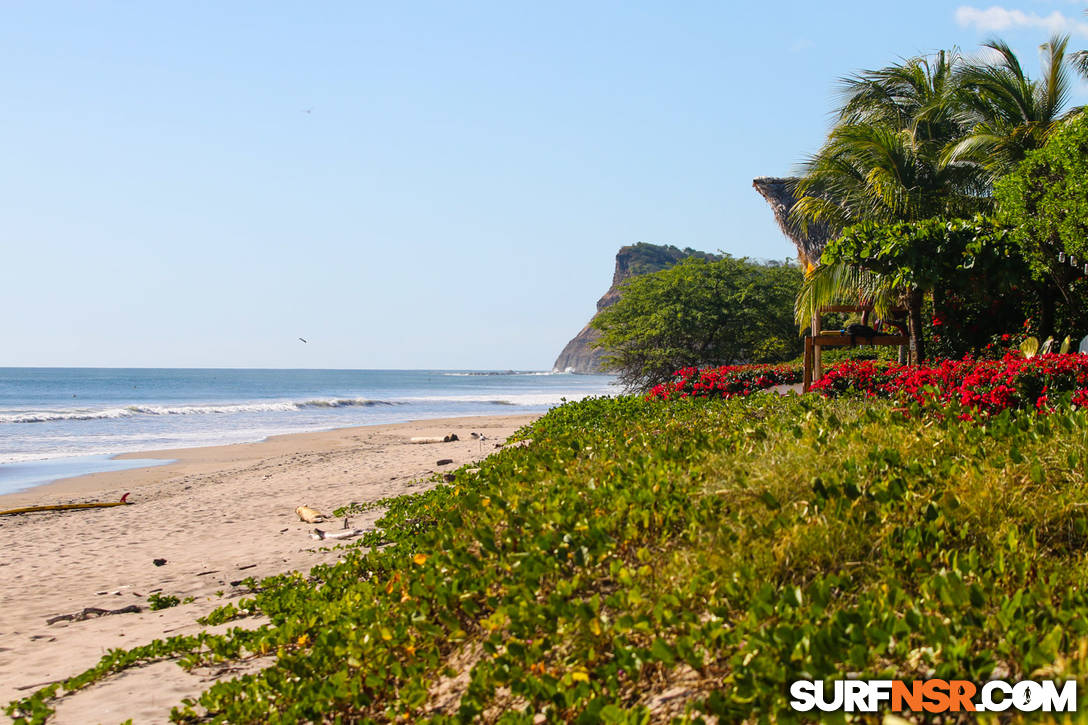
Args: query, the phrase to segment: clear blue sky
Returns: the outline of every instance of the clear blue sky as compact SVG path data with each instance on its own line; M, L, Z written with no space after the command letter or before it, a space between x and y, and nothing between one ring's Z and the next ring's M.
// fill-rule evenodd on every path
M751 183L754 176L786 174L818 146L827 130L837 77L954 44L969 51L994 34L1006 38L1035 72L1038 46L1055 28L1072 31L1076 48L1088 47L1086 2L1027 0L997 6L925 0L910 3L806 2L464 2L176 2L7 2L0 26L3 172L0 178L2 340L0 365L205 366L390 368L548 368L563 345L587 321L610 281L615 251L640 240L764 258L794 255Z

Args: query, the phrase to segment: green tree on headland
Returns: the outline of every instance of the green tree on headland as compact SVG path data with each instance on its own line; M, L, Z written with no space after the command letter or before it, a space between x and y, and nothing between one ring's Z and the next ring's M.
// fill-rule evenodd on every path
M717 262L691 258L670 269L637 277L626 282L620 300L597 316L592 324L603 333L598 345L606 350L605 369L616 373L620 382L629 389L645 389L669 379L677 369L691 366L753 362L776 362L797 357L801 348L793 324L792 307L803 277L797 266L761 264L728 256Z

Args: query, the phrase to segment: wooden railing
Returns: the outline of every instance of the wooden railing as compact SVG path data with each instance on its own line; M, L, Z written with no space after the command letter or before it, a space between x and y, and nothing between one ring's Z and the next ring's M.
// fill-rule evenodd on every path
M872 310L871 306L832 305L821 309L813 315L810 332L804 340L803 391L808 392L813 382L820 379L823 375L822 352L823 347L839 347L859 345L892 346L909 346L909 337L906 333L906 324L898 321L888 322L901 330L901 334L891 335L877 335L872 337L852 336L842 332L822 329L822 315L828 313L862 313L862 324L867 324L868 317ZM900 318L905 316L906 310L892 310L892 316Z

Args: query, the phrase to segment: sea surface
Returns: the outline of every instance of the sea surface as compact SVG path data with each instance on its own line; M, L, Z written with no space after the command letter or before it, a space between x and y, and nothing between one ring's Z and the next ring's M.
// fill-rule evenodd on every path
M148 461L112 461L111 455L149 450L259 441L271 435L442 417L543 412L565 400L619 393L611 377L527 371L178 369L0 368L0 494L18 491L67 476L146 465Z

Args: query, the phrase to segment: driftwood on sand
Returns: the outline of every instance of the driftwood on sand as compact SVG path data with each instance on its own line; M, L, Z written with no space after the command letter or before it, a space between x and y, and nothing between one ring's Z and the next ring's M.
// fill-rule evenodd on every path
M61 621L82 621L94 617L131 613L139 613L143 610L137 605L130 605L122 608L112 610L95 607L87 607L80 611L72 614L59 615L45 619L48 626Z
M315 540L344 539L356 537L366 533L366 529L351 529L334 532L326 532L320 529L314 528L309 537Z
M126 499L130 495L127 491L118 502L101 502L69 504L44 505L25 507L0 511L0 515L11 515L36 512L76 510L81 509L103 508L129 505L133 504Z
M459 437L454 433L444 436L418 436L410 438L410 442L414 444L425 444L451 442L459 441Z

